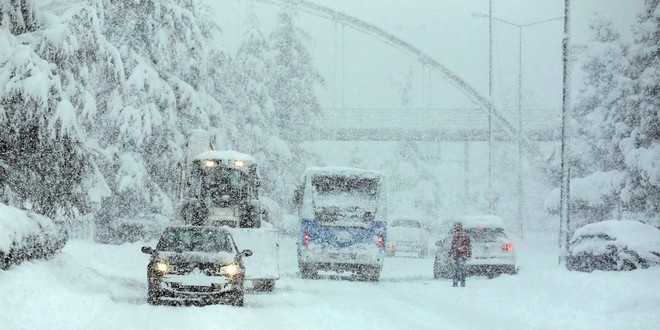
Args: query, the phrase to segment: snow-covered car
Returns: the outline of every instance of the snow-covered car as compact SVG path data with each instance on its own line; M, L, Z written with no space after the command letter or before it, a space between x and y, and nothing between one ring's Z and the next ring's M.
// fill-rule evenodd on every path
M628 220L607 220L586 225L576 230L569 244L569 253L566 264L567 269L588 272L595 270L631 270L660 264L660 229L638 221Z
M472 248L472 257L466 261L466 270L469 275L480 275L492 278L501 274L516 274L518 271L514 246L508 237L503 219L493 215L476 215L459 218L454 222L460 222L471 240ZM442 239L436 242L437 248L434 263L433 273L435 278L451 278L451 260L448 255L451 245L453 230L453 226Z
M244 302L244 289L245 269L242 258L252 255L252 250L244 250L239 252L229 231L220 227L192 226L168 227L161 236L155 249L146 246L142 248L142 252L151 255L147 268L148 290L148 303L157 304L162 302L185 303L215 303L224 302L236 306L242 306Z
M421 222L418 218L411 216L393 216L388 224L387 235L387 256L394 256L401 253L413 254L423 258L428 255L428 235Z

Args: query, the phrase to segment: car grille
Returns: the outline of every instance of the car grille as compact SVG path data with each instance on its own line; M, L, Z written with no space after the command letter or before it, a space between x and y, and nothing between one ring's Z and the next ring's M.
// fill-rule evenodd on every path
M219 275L220 265L215 264L211 263L198 263L200 264L176 265L172 265L171 269L169 273L175 275L186 275L195 272L199 272L206 275L210 276Z

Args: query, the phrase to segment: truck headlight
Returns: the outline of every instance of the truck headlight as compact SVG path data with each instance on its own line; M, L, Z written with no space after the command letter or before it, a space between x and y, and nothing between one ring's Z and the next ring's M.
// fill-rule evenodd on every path
M211 159L207 159L204 163L207 168L215 168L217 166L217 162L216 161Z
M222 266L220 269L221 274L225 275L232 276L236 275L240 273L240 268L238 265L234 264L228 264L230 265Z
M155 270L162 273L166 273L169 272L170 268L170 265L163 261L158 261L153 266Z

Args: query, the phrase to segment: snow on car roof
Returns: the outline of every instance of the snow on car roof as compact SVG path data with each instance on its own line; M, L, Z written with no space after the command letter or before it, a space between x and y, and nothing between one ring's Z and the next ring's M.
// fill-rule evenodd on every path
M613 239L618 243L635 250L642 249L649 250L660 251L660 229L648 224L633 220L607 220L605 221L588 224L576 230L572 240L574 240L580 236L599 235L605 234Z
M247 154L232 150L210 150L198 154L193 158L196 160L214 159L223 160L242 160L253 164L257 163L255 158L252 156Z
M382 172L351 167L331 166L333 167L310 167L306 168L305 172L305 176L310 175L318 174L327 175L334 175L338 174L354 176L369 177L374 178L383 176Z
M490 228L498 228L505 229L506 227L503 219L497 216L493 215L472 215L460 217L454 221L460 222L464 228L475 228L479 227Z

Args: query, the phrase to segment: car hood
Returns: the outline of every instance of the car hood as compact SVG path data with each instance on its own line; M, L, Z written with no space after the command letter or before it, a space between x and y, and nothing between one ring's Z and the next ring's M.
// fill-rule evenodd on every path
M214 253L202 252L171 252L160 251L153 257L171 264L206 264L210 263L215 264L226 264L231 262L235 262L237 258L236 254L228 252L218 252Z

